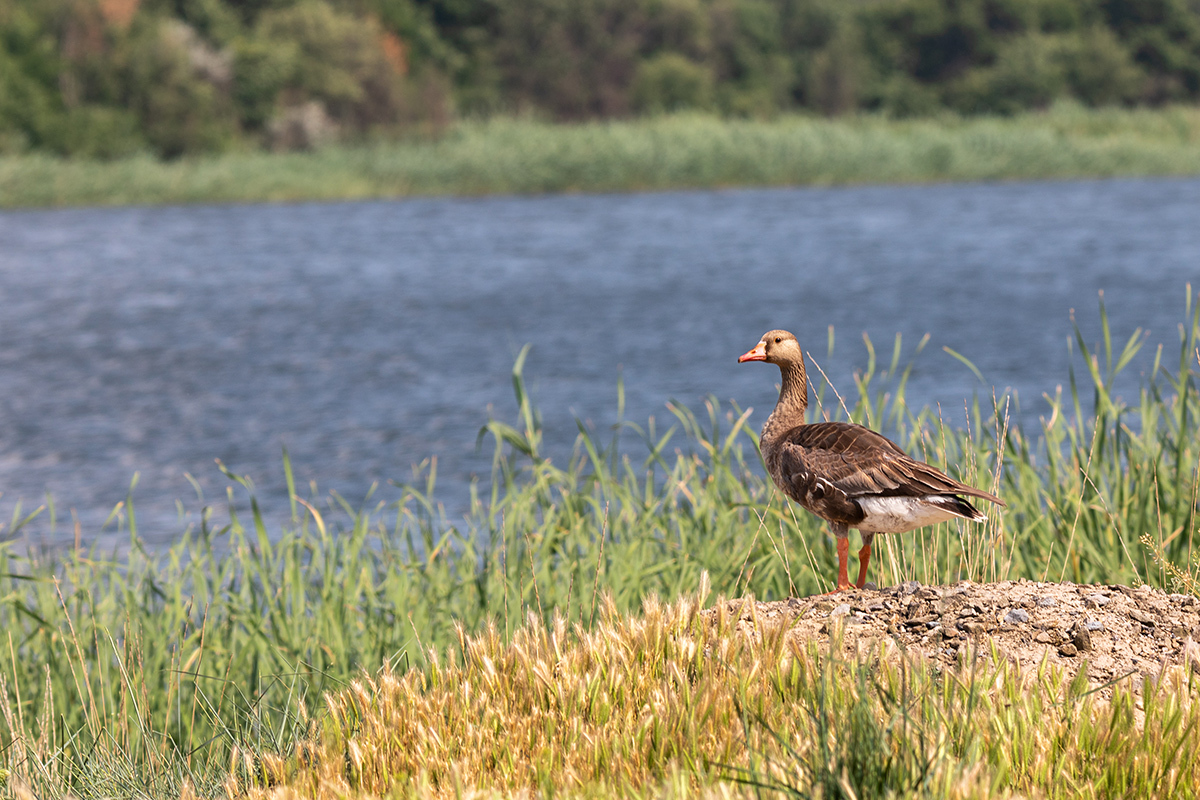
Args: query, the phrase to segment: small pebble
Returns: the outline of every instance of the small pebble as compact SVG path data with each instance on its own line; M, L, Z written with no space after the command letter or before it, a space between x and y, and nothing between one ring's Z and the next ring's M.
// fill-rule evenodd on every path
M1102 622L1093 620L1086 621L1085 626L1088 631L1101 631L1106 630Z
M1072 638L1072 642L1079 652L1086 652L1092 649L1091 639L1090 634L1085 626L1080 625L1076 623L1071 632Z
M1004 618L1004 624L1010 624L1025 623L1029 621L1029 617L1028 613L1021 609L1013 609L1008 612Z
M1102 607L1106 605L1110 602L1110 598L1097 593L1086 596L1085 600L1093 604L1098 607Z
M1054 598L1048 597L1037 597L1036 602L1037 606L1045 608L1057 606L1057 602Z
M1058 652L1065 657L1072 657L1076 655L1078 651L1075 645L1070 643L1067 643L1060 646Z
M832 609L829 616L834 617L845 616L850 614L851 608L849 604L839 604Z
M1143 612L1140 609L1134 608L1129 611L1129 616L1133 619L1147 626L1152 626L1156 623L1153 617Z
M901 585L902 594L910 595L915 593L922 587L916 580L910 580Z

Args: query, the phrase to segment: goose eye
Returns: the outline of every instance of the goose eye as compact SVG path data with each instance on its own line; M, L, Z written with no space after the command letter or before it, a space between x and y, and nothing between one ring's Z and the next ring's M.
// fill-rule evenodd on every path
M781 343L782 340L781 337L776 337L774 341L776 342L774 343Z

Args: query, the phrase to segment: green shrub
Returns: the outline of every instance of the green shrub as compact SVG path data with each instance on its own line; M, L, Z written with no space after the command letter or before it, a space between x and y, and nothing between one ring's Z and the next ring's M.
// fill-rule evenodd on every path
M693 62L678 53L664 53L644 61L639 65L633 88L634 106L643 113L658 113L694 109L707 109L712 105L713 79L711 71L704 66Z
M1100 5L1106 24L1132 53L1137 63L1151 75L1146 87L1149 100L1156 102L1200 99L1200 12L1195 3L1188 0L1103 0Z
M875 101L880 109L896 117L913 117L934 115L943 109L940 96L937 90L906 75L900 73L891 76L878 86Z
M245 37L234 43L234 74L233 95L241 114L243 125L247 130L254 131L262 129L275 112L279 95L296 72L296 63L300 57L300 46L294 41L282 41Z
M638 0L525 0L499 4L491 31L495 45L492 51L508 102L514 110L540 110L558 119L581 119L598 116L624 116L631 108L631 90L646 28L646 17Z
M107 160L131 155L145 148L146 143L141 134L137 117L125 109L96 105L86 105L69 110L62 118L62 128L60 136L61 151L74 157Z
M1108 28L1093 26L1066 41L1059 56L1070 91L1076 98L1091 106L1098 106L1128 103L1138 99L1146 85L1146 75L1134 61L1132 55Z
M1001 46L993 65L972 70L949 91L955 105L965 113L990 113L1013 114L1026 109L1047 107L1064 92L1066 85L1066 74L1061 62L1062 41L1060 37L1038 34L1030 34L1011 39Z
M710 64L713 50L713 18L710 1L704 0L650 0L644 4L646 17L643 45L644 51L648 53L672 52L682 54L690 60Z
M152 19L139 26L128 41L125 72L131 110L138 116L145 138L160 156L171 158L193 153L224 150L232 141L238 129L228 90L232 79L232 62L227 54L215 51L185 24L176 20Z
M243 52L256 61L253 66L266 71L258 80L273 86L282 83L281 104L288 106L298 106L314 101L321 104L335 122L351 131L364 132L374 127L396 122L401 106L401 76L388 60L382 45L383 31L376 21L336 10L323 0L310 0L293 6L264 12L256 28L257 48L243 48ZM257 79L247 78L247 87ZM295 57L288 56L294 47ZM264 58L266 51L274 54Z
M807 76L806 97L810 106L826 114L833 115L850 112L859 107L866 70L859 30L844 22L837 26L836 33L827 44L812 57Z
M27 148L53 149L53 131L61 124L62 102L56 83L60 65L52 40L40 29L38 20L20 7L9 7L0 2L0 152L19 152Z
M789 105L795 82L795 69L790 59L783 50L782 21L777 5L763 0L730 0L726 2L714 4L713 13L715 71L719 79L717 96L720 107L725 113L738 116L763 116L775 113Z
M1002 44L993 64L970 71L948 94L960 110L969 113L995 113L1012 114L1025 109L1045 108L1056 99L1070 95L1088 105L1099 106L1131 102L1142 94L1146 81L1145 75L1130 53L1107 28L1093 26L1083 31L1052 35L1035 33L1012 38Z

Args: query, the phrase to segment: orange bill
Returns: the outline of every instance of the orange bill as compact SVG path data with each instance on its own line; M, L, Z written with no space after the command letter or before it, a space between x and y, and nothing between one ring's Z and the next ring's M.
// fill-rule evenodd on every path
M750 361L766 361L765 342L760 341L753 349L739 357L738 362L740 363Z

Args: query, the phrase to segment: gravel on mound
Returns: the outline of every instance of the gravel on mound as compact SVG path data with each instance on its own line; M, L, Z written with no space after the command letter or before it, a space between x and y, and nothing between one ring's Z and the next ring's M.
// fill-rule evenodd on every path
M1200 599L1193 596L1167 593L1147 587L1021 581L986 584L964 581L948 586L924 586L914 581L879 590L867 589L771 602L755 602L751 599L731 600L702 613L712 620L723 611L736 621L736 629L756 638L765 630L784 624L790 637L824 646L840 635L843 648L853 653L866 644L892 642L901 650L946 667L960 663L960 652L985 657L993 644L999 653L1023 670L1035 669L1044 661L1073 673L1084 667L1091 684L1102 685L1130 676L1156 677L1173 664L1200 671Z

